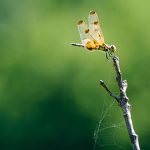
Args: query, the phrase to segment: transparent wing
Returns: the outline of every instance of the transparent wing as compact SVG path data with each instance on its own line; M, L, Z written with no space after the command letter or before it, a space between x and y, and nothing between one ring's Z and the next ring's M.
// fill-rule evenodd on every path
M93 40L92 36L88 33L90 32L88 27L86 23L84 21L80 20L77 25L78 26L78 30L80 35L80 39L81 39L83 45L84 45L89 41Z
M100 26L99 20L98 16L95 11L90 11L88 18L89 26L90 34L95 40L101 44L105 43L104 42L104 36L103 38L102 32Z

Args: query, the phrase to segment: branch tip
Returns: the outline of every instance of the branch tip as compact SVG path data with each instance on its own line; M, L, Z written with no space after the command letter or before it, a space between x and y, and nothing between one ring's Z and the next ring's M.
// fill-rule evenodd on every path
M119 61L119 57L115 56L114 55L112 59L115 61L117 61L115 60Z
M100 85L104 84L104 81L102 80L100 80Z

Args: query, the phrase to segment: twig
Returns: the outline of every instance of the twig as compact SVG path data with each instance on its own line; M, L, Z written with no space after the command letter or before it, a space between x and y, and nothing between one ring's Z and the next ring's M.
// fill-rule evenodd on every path
M110 91L106 84L105 84L103 80L100 80L100 85L104 87L103 88L109 93L109 95L115 99L117 99L115 100L119 103L120 100L119 97L118 97Z
M135 132L132 121L131 114L131 106L128 102L129 99L126 94L127 86L128 86L127 81L122 79L122 76L119 63L119 58L115 56L112 57L112 58L116 73L116 78L118 85L120 93L120 96L118 97L112 93L104 82L105 81L100 80L100 84L108 93L108 94L116 100L121 108L123 112L123 115L126 125L130 139L130 140L132 144L133 150L140 150L139 142L138 140L138 136Z

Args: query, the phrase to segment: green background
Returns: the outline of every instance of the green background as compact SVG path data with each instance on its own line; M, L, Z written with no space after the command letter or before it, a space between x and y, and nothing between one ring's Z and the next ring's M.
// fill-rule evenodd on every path
M87 17L90 10L95 10L98 14L100 18L103 34L107 43L112 43L116 45L117 49L116 55L120 57L121 68L124 78L128 80L129 87L127 93L130 99L132 106L132 115L135 128L138 134L141 147L144 150L150 149L149 141L150 135L150 119L149 121L150 105L150 84L149 80L150 74L149 66L150 58L150 28L149 9L150 1L146 0L145 1L129 0L124 1L120 0L28 0L24 1L20 0L0 0L0 150L92 150L94 143L93 137L94 131L101 117L101 112L105 113L113 101L99 85L99 80L102 78L117 95L118 91L115 80L115 74L112 63L106 60L104 52L89 52L81 48L70 46L69 43L74 42L80 42L79 36L76 25L77 21L81 19L87 21ZM106 129L99 134L95 149L104 150L131 149L129 138L123 122L122 113L118 106L115 102L106 114L105 118L101 125L100 129ZM122 123L121 127L118 126L109 128L110 125Z

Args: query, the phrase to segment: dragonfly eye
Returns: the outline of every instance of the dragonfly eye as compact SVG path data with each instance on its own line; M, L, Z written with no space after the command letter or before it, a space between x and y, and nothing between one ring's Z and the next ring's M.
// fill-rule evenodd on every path
M111 45L110 48L113 52L116 50L116 46L115 45Z

